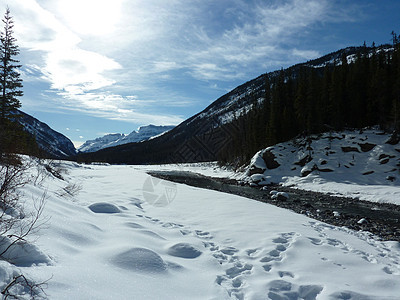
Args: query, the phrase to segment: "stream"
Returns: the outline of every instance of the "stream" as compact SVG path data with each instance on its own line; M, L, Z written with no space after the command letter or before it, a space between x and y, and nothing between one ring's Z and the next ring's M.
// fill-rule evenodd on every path
M400 241L400 206L393 204L369 202L351 198L334 196L327 194L284 187L278 185L268 186L262 189L261 187L253 187L241 185L234 179L216 178L204 176L196 173L180 171L158 171L156 172L149 172L149 175L162 179L201 188L209 189L241 196L267 203L303 214L320 221L337 226L343 226L355 230L367 231L375 235L384 240ZM290 197L287 199L280 197L272 200L271 191L285 192Z

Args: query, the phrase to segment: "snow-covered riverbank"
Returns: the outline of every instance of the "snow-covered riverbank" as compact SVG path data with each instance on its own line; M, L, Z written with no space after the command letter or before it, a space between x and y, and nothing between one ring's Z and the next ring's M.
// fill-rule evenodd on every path
M68 174L63 175L65 179L48 178L39 186L28 185L24 189L27 199L41 195L43 188L47 188L47 202L44 214L51 217L38 236L35 253L42 253L48 257L47 261L36 260L39 256L31 256L31 262L19 267L27 275L38 282L51 278L45 291L51 299L397 299L400 292L400 245L396 242L379 242L367 234L328 225L283 209L237 196L157 180L147 175L143 167L125 166L88 166L71 163L62 163ZM64 187L75 184L82 188L73 196L61 192ZM4 266L2 280L11 274ZM167 205L159 207L151 205L155 200Z

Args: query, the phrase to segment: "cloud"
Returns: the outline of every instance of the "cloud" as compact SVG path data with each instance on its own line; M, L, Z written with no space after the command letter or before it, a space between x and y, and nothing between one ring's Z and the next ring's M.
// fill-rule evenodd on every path
M343 10L337 10L329 0L287 0L283 1L239 0L199 1L174 0L164 1L117 0L110 6L107 0L10 0L9 5L16 20L16 34L24 53L25 66L23 76L25 82L48 82L50 91L42 91L46 98L57 97L49 102L53 105L57 103L58 109L74 110L101 117L141 123L178 124L183 118L172 108L193 106L197 96L189 96L190 90L210 85L217 80L222 91L221 82L248 80L250 76L293 64L305 59L313 58L321 54L310 45L303 44L302 40L311 34L313 28L327 22L353 21L357 16ZM207 104L210 99L203 99Z

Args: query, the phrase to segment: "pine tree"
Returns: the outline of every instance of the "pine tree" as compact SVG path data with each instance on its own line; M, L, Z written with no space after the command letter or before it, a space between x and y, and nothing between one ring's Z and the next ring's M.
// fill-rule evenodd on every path
M20 102L17 98L23 96L22 87L22 80L20 77L20 73L17 71L21 66L15 58L19 53L19 49L16 44L16 40L13 36L13 32L14 22L10 14L9 8L7 6L6 12L2 21L5 24L0 36L0 58L1 62L0 69L0 85L1 89L0 98L0 122L4 123L5 119L9 119L12 114L21 106Z

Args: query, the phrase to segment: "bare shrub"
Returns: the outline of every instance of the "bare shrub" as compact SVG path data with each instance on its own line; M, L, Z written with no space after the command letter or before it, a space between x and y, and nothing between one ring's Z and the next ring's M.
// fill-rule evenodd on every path
M12 164L3 162L3 164L0 164L0 211L1 209L0 223L5 215L14 214L18 211L18 204L20 196L18 189L22 187L29 182L29 181L25 173L27 168L22 163Z
M47 283L50 279L40 283L35 283L28 279L24 275L20 274L14 276L12 280L5 286L1 292L3 299L20 299L19 294L23 293L29 295L31 299L46 299L42 296L46 294L45 293L44 289L47 285Z
M47 220L42 220L41 217L45 205L46 197L46 193L43 193L40 199L33 199L34 203L34 210L26 214L23 207L18 207L18 214L14 216L6 214L4 210L0 218L0 259L12 262L17 259L18 251L12 251L18 246L22 246L26 243L28 243L27 237L31 234L36 233L40 226L44 224Z
M13 264L21 260L21 250L27 247L34 247L29 243L28 236L37 231L45 221L41 217L44 209L46 198L46 191L38 199L32 198L34 208L29 211L25 209L21 197L20 189L28 183L32 182L32 177L27 171L32 166L30 162L22 163L18 158L8 155L7 159L2 158L0 161L0 259ZM30 281L22 274L17 274L2 291L3 299L19 299L15 291L19 290L26 294L26 289L28 289L32 299L37 297L42 289L42 284L36 284Z
M58 191L57 193L60 197L64 197L68 196L73 197L77 195L82 189L82 185L81 185L77 183L69 183L68 185Z

